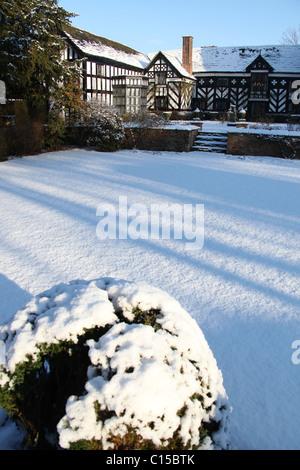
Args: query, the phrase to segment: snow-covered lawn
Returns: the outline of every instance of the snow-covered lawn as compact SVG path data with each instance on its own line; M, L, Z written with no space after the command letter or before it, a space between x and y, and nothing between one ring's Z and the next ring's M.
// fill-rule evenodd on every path
M6 321L33 296L57 284L77 279L89 280L106 276L137 282L142 281L164 290L179 301L199 324L223 374L224 384L232 407L231 424L232 444L235 449L300 449L300 367L293 358L298 357L291 345L300 338L300 161L253 157L241 158L219 154L125 151L109 154L83 150L69 150L3 162L0 166L0 291L1 295L0 322ZM127 196L128 204L141 203L148 207L152 204L205 204L205 241L202 250L188 251L183 240L124 239L100 240L95 230L99 221L96 212L99 204L108 203L118 207L120 196ZM0 448L13 447L15 430L11 427L0 433Z

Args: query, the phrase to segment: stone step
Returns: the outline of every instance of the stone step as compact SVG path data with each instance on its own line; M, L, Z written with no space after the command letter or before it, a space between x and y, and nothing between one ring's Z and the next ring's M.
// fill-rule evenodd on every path
M193 146L192 151L213 152L216 153L226 153L226 148L224 148L208 146L196 145L198 146Z
M227 141L219 141L203 139L196 139L194 143L194 145L199 145L214 146L223 148L227 148Z
M227 133L223 133L205 132L199 131L199 132L196 138L193 146L192 151L212 152L219 153L226 153L227 149Z
M198 138L200 139L213 140L227 141L227 134L223 134L205 133L199 132L197 136L197 140Z

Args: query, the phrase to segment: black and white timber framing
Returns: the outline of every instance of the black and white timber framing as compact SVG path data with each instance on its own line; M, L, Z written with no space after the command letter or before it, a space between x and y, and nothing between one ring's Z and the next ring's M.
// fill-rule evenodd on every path
M149 110L186 110L191 109L192 94L195 78L188 73L177 59L160 51L146 67L144 72L147 76L149 80L147 105Z
M205 73L197 74L197 85L194 93L193 106L211 113L220 113L229 110L231 106L235 106L238 112L244 109L250 118L259 118L267 115L296 114L300 114L300 108L292 102L291 98L292 92L292 85L294 81L300 78L300 74L288 73L276 73L270 65L259 56L254 63L247 68L246 72L234 73Z
M120 79L130 76L131 80L126 80L126 104L127 108L121 107L120 112L138 112L141 107L146 107L146 95L144 92L145 83L144 68L149 61L147 57L140 53L126 46L73 27L68 27L64 33L67 45L64 58L71 61L78 61L82 74L81 82L80 84L83 91L83 98L88 101L94 100L98 100L109 105L114 105L118 108L120 96ZM118 90L115 94L114 100L114 84Z
M283 118L289 115L300 114L300 106L293 103L291 98L293 92L292 85L296 80L300 80L300 46L273 46L238 48L220 48L213 46L193 49L193 74L196 79L192 102L192 109L198 108L204 111L207 116L215 117L227 112L233 106L239 111L246 110L248 119L258 119L266 116ZM167 51L180 61L182 57L181 51Z
M147 56L119 43L99 37L70 26L65 33L67 45L64 58L73 61L78 60L82 69L81 86L85 100L97 99L110 105L118 106L121 112L137 112L142 109L165 111L175 111L200 109L209 117L221 116L233 106L239 111L246 110L248 119L258 119L265 116L286 117L290 115L300 115L300 105L292 102L293 83L300 79L300 46L294 45L242 47L220 47L212 46L193 48L191 61L192 73L183 66L183 50L160 51ZM128 81L127 76L133 79Z

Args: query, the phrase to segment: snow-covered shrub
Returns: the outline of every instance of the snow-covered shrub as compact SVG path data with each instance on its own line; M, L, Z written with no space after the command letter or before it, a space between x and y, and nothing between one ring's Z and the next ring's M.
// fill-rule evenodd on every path
M85 128L85 132L86 144L90 146L95 146L100 151L115 151L119 149L124 136L124 131L123 122L121 117L112 106L109 106L97 100L91 100L93 101L83 103L81 114L82 118L82 124Z
M127 123L130 126L141 128L146 128L144 129L159 127L166 125L167 121L162 114L157 114L153 112L147 111L141 111L135 114L131 114L123 115L123 121Z
M105 278L93 281L77 281L57 286L35 298L8 323L0 327L0 406L22 424L28 435L27 445L44 447L51 444L67 449L200 449L227 449L229 445L227 426L229 408L221 373L199 326L171 296L156 288Z
M123 120L125 124L126 131L125 132L125 137L123 145L126 148L134 148L139 147L139 144L144 140L147 133L148 129L155 128L160 128L164 127L167 123L167 121L162 114L158 114L147 111L141 111L140 113L134 114L123 115Z

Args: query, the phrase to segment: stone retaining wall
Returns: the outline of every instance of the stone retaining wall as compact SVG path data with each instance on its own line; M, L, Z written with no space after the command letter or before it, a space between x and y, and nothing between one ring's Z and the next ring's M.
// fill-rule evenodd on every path
M124 148L132 148L134 147L141 150L162 151L189 152L192 148L199 129L195 126L184 129L184 125L182 128L155 128L146 129L136 128L132 128L126 129L126 136L124 142Z
M241 133L229 132L228 135L227 150L227 154L236 155L240 155L267 156L283 158L293 158L300 159L300 136L274 135L258 133Z
M186 130L183 125L178 128L170 126L165 128L143 128L141 127L125 128L125 137L121 146L124 149L136 148L141 150L162 151L189 152L192 148L195 140L198 133L199 127L195 126L186 126ZM84 127L67 127L66 144L77 145L84 145Z

